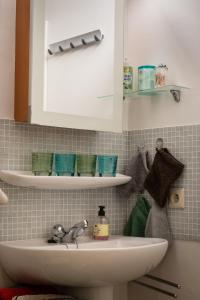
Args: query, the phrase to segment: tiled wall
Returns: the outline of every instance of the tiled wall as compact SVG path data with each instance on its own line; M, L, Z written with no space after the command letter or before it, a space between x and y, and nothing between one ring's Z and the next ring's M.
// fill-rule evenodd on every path
M181 239L200 240L200 201L199 197L200 189L200 125L136 131L120 134L76 130L28 125L0 119L0 169L31 170L31 152L36 151L90 153L119 154L119 160L118 171L123 171L129 157L136 154L137 146L145 146L154 157L156 139L161 136L164 140L164 146L168 148L174 156L185 164L184 173L176 183L176 187L185 187L185 209L168 210L173 232L175 238ZM97 207L102 204L106 206L111 225L111 233L120 234L129 212L134 202L133 198L127 203L126 199L120 198L115 188L109 188L96 190L74 191L68 191L36 190L11 186L0 181L0 186L8 195L10 200L7 206L0 205L0 240L20 239L47 236L52 226L56 223L60 223L67 227L84 218L88 218L90 225L94 222L97 212Z
M7 206L0 205L0 240L23 239L46 236L54 224L60 223L67 227L85 218L93 225L97 213L98 205L105 205L106 209L111 225L111 233L118 234L122 232L123 225L126 221L127 211L126 201L118 196L115 188L111 188L95 190L75 191L66 192L68 191L36 190L16 187L0 182L0 186L8 195L10 200ZM70 152L81 153L112 154L116 153L119 157L118 171L122 170L127 159L128 151L128 133L118 134L77 130L48 127L36 126L18 123L12 121L0 120L0 169L31 170L31 153L34 151Z
M176 239L195 240L200 240L200 125L196 125L194 126L190 126L172 127L159 129L141 130L130 132L129 137L129 143L130 155L135 153L137 150L137 146L145 146L147 150L151 153L151 157L155 156L156 139L160 137L164 139L164 147L167 147L176 158L185 164L184 174L179 178L175 184L176 187L184 187L185 191L185 209L169 209L169 216L174 236ZM130 208L132 207L133 201L129 201Z

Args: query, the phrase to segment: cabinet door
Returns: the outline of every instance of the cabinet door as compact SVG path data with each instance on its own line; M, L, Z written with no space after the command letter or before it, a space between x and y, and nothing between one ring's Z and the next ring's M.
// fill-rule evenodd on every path
M30 44L30 58L29 87L30 119L31 123L45 125L73 128L95 130L111 131L118 132L122 131L123 77L123 0L31 0ZM104 37L101 42L93 43L62 52L50 55L48 51L51 44L75 37L95 30L99 30L103 33Z

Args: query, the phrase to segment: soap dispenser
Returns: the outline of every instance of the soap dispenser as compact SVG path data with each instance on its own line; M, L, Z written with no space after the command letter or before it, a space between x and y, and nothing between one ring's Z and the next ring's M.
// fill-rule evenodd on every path
M108 219L105 215L105 206L99 206L98 217L96 223L94 225L93 232L93 236L95 240L107 240L109 237L109 223Z

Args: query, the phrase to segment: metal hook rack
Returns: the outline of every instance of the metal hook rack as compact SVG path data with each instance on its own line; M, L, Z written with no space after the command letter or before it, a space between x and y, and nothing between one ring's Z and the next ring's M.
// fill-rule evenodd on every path
M65 52L71 50L78 48L80 48L91 45L96 43L100 43L103 40L104 36L101 31L102 30L96 30L90 32L67 39L49 45L48 50L49 55L52 55Z

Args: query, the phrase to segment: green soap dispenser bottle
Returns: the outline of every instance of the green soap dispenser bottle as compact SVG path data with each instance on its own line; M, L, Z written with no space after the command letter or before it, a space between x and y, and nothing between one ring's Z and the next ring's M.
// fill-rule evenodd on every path
M104 212L105 206L99 206L98 217L96 223L94 225L93 232L93 236L95 240L107 240L109 237L109 223L108 219L105 215L105 210Z

